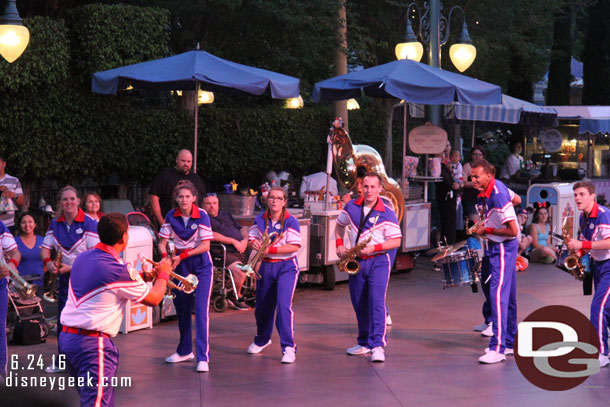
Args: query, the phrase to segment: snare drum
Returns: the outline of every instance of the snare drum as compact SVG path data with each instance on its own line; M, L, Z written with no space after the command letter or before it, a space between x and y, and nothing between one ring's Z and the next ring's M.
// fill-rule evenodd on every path
M473 250L467 249L469 250L457 252L439 259L437 264L439 265L443 274L443 288L461 286L459 285L471 284L479 281L478 272L479 274L480 264L477 252Z

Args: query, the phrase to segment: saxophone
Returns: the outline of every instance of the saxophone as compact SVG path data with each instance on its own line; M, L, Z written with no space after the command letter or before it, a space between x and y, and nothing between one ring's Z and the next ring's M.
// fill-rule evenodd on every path
M581 262L581 258L577 254L576 250L569 250L568 256L565 259L563 265L565 269L577 279L581 281L585 279L585 267ZM563 242L567 245L571 239L568 228L566 226L567 217L563 220L562 230Z
M258 280L262 277L256 270L256 266L262 259L264 254L267 249L272 243L275 236L277 236L277 232L273 232L270 234L265 233L261 242L261 246L254 256L250 260L247 264L238 263L237 267L244 271L247 277L255 275Z
M36 287L29 283L24 279L19 274L12 266L7 265L4 259L0 259L0 265L7 267L10 273L9 278L14 287L21 298L26 299L32 298L36 296Z
M50 278L50 286L48 291L44 293L43 298L46 301L50 303L55 303L57 300L56 289L58 278L58 271L62 264L63 256L63 251L60 246L58 250L55 260L53 262L55 266L57 273L51 273Z
M358 243L353 247L347 250L343 256L336 262L336 264L339 270L348 274L353 275L357 274L360 270L360 265L356 259L357 253L361 251L365 246L369 244L372 239L373 233L380 215L376 215L368 238Z

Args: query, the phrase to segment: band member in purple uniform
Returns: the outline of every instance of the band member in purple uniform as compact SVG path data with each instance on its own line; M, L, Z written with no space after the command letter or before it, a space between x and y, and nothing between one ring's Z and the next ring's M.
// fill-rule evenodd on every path
M60 210L57 218L52 220L44 239L41 251L41 257L48 270L52 273L58 274L58 300L57 333L61 333L61 314L67 300L70 274L73 262L79 254L95 246L99 241L97 230L97 221L85 214L83 210L79 208L80 201L77 190L71 186L66 186L59 191L59 204ZM63 254L61 265L58 270L50 257L52 248ZM61 371L60 367L51 365L44 370L48 373L56 373Z
M573 187L575 202L581 213L579 222L580 228L579 240L573 239L568 242L569 249L578 251L581 256L588 250L593 260L593 278L595 290L591 305L590 319L598 335L599 341L599 354L600 368L609 365L608 348L608 331L610 319L610 302L608 298L610 294L610 209L596 203L596 188L591 182L576 182Z
M350 226L350 240L353 248L358 242L368 239L372 232L371 241L358 253L357 260L360 265L360 272L349 276L350 297L358 320L358 344L346 350L349 355L360 355L370 353L372 362L384 362L386 341L386 294L392 265L389 251L400 247L401 233L395 212L379 196L383 189L381 177L375 173L367 173L363 178L362 187L363 193L361 198L349 202L337 218L336 237L336 249L339 256L343 256L346 250L342 239L346 227Z
M10 270L8 269L10 266L17 275L17 267L21 259L21 256L13 236L3 222L0 222L0 259L4 259L5 254L8 259L8 263L0 262L0 385L7 374L7 349L6 324L8 305L8 286Z
M478 196L478 205L483 211L485 222L474 230L474 234L486 237L488 242L485 254L488 260L483 262L483 275L489 275L489 290L491 310L491 318L493 334L485 354L479 358L479 362L488 364L497 363L505 360L505 354L513 354L513 342L517 327L516 280L516 260L518 249L518 235L519 231L509 189L501 182L494 178L494 167L485 160L479 160L472 165L471 178L475 188L482 192Z
M298 279L299 269L296 257L296 253L302 244L299 223L285 208L287 201L286 191L280 187L273 187L269 190L268 201L268 209L262 214L258 215L249 231L249 240L253 249L257 251L261 250L261 241L265 235L273 236L271 243L265 250L263 259L258 272L262 277L257 283L255 316L257 328L257 333L252 344L248 347L247 352L251 354L258 354L266 347L271 344L271 337L276 309L277 313L276 326L280 337L282 353L281 363L295 363L297 348L294 339L294 313L292 309L292 301Z
M210 242L213 238L209 217L205 211L196 205L198 191L190 181L180 181L174 189L173 197L177 207L169 211L160 230L160 249L163 256L167 257L167 245L168 239L173 238L176 250L172 259L173 266L178 274L185 277L191 274L195 275L199 282L193 293L188 294L183 291L174 289L175 298L174 302L178 319L180 339L176 352L165 359L165 363L176 363L194 359L195 357L192 351L192 310L194 304L195 310L197 372L209 372L209 308L213 277L211 256L209 252Z
M110 338L117 335L123 318L124 308L128 300L150 306L157 306L163 298L171 266L169 261L162 261L157 269L157 278L151 290L138 272L131 268L121 260L120 253L128 246L128 224L125 215L115 212L102 217L98 227L100 242L94 248L79 255L74 262L69 282L69 293L66 305L61 316L62 330L59 335L59 344L60 352L65 355L70 374L75 377L82 377L83 386L78 388L81 406L114 406L114 388L110 385L118 367L119 357L118 349ZM87 383L94 383L90 387Z

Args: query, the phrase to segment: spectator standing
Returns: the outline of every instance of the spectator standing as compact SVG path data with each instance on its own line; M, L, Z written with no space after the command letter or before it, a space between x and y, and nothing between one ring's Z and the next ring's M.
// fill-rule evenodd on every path
M81 201L81 207L85 213L98 222L104 214L100 209L102 200L100 196L96 192L90 191L85 193Z
M469 219L475 222L479 220L479 215L476 209L477 197L479 193L474 187L470 177L470 173L474 162L485 158L485 154L484 149L480 146L475 145L471 150L470 154L471 158L471 161L463 165L463 175L464 187L462 197L462 201L464 213Z

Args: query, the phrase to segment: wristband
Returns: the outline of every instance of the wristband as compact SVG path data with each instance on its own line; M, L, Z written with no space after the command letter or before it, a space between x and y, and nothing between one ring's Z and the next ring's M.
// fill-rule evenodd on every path
M485 228L485 233L489 235L493 235L494 228L488 227Z
M14 264L16 268L17 267L18 267L19 262L16 259L12 258L8 261Z
M342 238L336 238L336 247L344 246L344 243Z
M180 260L184 260L189 257L189 252L186 248L179 256Z
M375 245L374 246L374 251L377 252L383 251L383 249L382 244L377 244Z
M582 249L589 250L593 249L592 248L592 241L582 241Z
M52 261L50 257L47 257L43 259L43 264L45 265L50 262Z
M268 254L277 254L278 252L278 247L274 246L275 247L270 247L268 250Z
M164 259L168 257L168 254L165 252L164 251L161 255L162 258Z
M157 279L166 280L164 281L169 282L169 274L165 272L158 272L157 275Z

